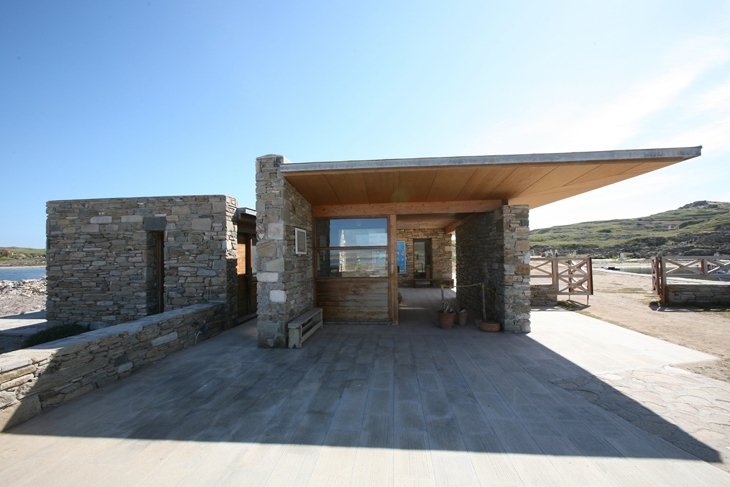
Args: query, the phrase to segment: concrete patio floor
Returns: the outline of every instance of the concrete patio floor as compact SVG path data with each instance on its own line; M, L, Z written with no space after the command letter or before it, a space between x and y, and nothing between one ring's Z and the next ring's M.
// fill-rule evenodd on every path
M730 485L730 474L684 451L694 449L710 461L722 462L718 449L671 424L661 410L646 407L631 389L632 377L651 383L671 364L707 360L713 357L573 313L557 310L533 310L533 333L526 335L483 333L472 326L443 330L435 327L434 301L439 302L438 290L404 290L400 326L325 326L298 350L257 349L253 321L184 351L105 388L99 389L0 435L0 485L96 486L307 485ZM688 447L682 449L614 414L606 404L580 393L572 385L596 379L610 401L672 431L675 439ZM730 393L729 385L713 381L716 394Z

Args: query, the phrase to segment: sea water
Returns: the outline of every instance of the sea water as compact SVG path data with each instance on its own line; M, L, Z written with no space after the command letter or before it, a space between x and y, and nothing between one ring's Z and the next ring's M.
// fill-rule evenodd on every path
M40 279L46 275L46 267L0 267L0 280L8 280L15 281L33 279Z

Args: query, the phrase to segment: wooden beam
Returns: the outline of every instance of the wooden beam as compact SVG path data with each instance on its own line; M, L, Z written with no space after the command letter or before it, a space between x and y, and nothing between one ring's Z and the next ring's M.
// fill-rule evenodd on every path
M312 213L315 218L365 216L385 216L390 215L456 213L482 213L494 210L502 204L502 200L471 200L467 201L421 202L338 205L313 206Z
M483 213L474 213L464 218L443 228L445 233L450 233L454 232L457 227L474 219L481 215Z
M396 217L395 213L388 216L388 269L389 311L391 324L398 325L398 283L397 260L397 246Z

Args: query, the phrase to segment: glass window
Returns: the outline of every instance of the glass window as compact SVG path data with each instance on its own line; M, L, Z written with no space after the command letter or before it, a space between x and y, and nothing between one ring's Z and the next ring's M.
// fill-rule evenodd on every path
M316 224L317 232L316 243L317 248L346 247L387 247L387 218L361 218L359 219L317 219Z
M317 278L338 277L387 277L387 250L383 249L361 249L356 250L317 250Z

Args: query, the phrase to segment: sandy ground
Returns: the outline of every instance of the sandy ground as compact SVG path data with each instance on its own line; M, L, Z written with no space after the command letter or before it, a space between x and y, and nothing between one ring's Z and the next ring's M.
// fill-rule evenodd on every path
M652 303L657 301L658 297L651 292L651 276L634 274L612 272L594 269L594 296L590 296L589 305L585 305L585 297L576 297L573 302L580 312L623 327L716 356L722 360L683 365L684 369L730 383L730 308L710 310L679 308L661 308ZM560 300L568 298L561 296Z

